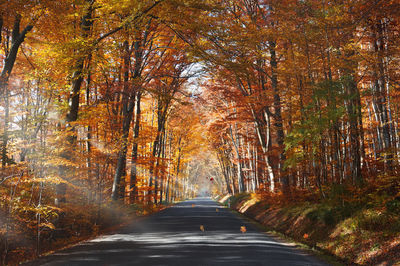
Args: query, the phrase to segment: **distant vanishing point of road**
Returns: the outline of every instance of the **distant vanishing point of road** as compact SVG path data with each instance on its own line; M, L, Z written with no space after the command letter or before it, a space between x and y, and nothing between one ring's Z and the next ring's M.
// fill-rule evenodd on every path
M199 198L184 202L141 220L135 222L118 233L102 236L27 264L28 265L46 265L50 266L61 265L94 265L99 266L108 265L186 265L191 266L202 265L206 266L221 265L231 266L236 265L250 266L257 265L275 265L279 266L300 265L329 265L291 245L279 242L262 232L253 225L232 212L228 209L220 206L214 201L208 198Z

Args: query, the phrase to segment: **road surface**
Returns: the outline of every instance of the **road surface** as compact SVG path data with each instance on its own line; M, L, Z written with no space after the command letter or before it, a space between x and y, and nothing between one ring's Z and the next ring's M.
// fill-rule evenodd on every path
M328 265L289 244L278 242L266 234L260 231L255 226L208 198L198 198L193 200L184 202L136 222L115 234L105 235L38 260L29 265L115 265L186 265L191 266L202 265L224 265L228 266L239 265L251 266L256 265Z

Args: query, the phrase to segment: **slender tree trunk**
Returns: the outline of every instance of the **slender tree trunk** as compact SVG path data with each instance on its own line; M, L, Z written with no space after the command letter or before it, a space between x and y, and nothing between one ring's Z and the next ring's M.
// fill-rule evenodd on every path
M237 163L237 176L239 193L244 192L245 187L244 182L244 176L243 174L241 161L242 159L240 152L240 143L237 131L237 126L235 123L235 134L233 134L232 127L230 124L229 131L231 138L232 143L236 153Z
M137 179L137 171L138 149L138 144L140 132L141 114L141 96L142 92L138 90L136 97L136 113L134 129L133 134L132 155L131 172L130 182L131 198L131 200L132 204L136 201L137 197L137 185L136 187Z
M160 183L160 194L159 203L161 204L163 200L163 196L165 189L164 191L165 177L165 170L162 170L161 178ZM167 137L167 133L165 129L164 128L163 141L161 153L161 158L164 159L166 158L166 151Z
M168 152L169 156L168 167L168 174L167 178L166 187L165 200L168 202L170 202L170 190L171 184L170 186L171 180L171 170L172 152L172 133L169 133L169 143L168 148L169 146Z
M351 174L353 183L362 184L361 159L361 146L360 144L362 141L361 137L362 125L359 124L359 120L360 114L358 113L361 108L359 105L359 97L360 97L356 82L353 77L356 66L352 69L344 69L345 75L343 78L345 81L345 88L347 96L347 104L346 104L349 122L350 151L351 167ZM349 54L347 56L349 57L353 54Z
M2 139L2 168L5 168L6 165L10 163L10 160L7 153L9 134L8 132L9 128L9 118L10 120L9 111L9 107L10 109L9 102L9 92L7 89L4 95L4 104L5 102L4 109L4 129Z
M271 57L270 59L271 71L271 81L272 87L274 94L274 104L275 114L274 112L275 125L277 132L277 141L279 148L279 167L278 171L280 175L280 180L284 192L287 193L289 192L289 178L287 174L283 170L286 157L284 150L284 141L285 135L284 137L283 123L281 111L282 107L281 106L281 101L279 93L278 82L277 68L276 45L275 41L269 41L269 49Z
M158 180L154 173L158 162L158 158L161 150L160 144L161 145L162 136L165 124L165 119L166 113L162 111L164 110L163 103L159 100L158 104L157 119L158 122L157 133L156 137L153 143L152 156L152 160L149 171L150 177L149 183L149 187L152 188L153 184L155 187L154 192L152 189L149 191L150 197L150 201L151 199L151 195L154 195L154 202L156 202L157 191L156 190L158 186Z
M393 157L391 148L392 148L390 124L389 118L388 103L387 101L388 97L385 86L387 79L385 72L384 64L385 52L385 41L383 33L383 23L381 19L378 19L375 23L373 31L374 45L376 57L376 63L374 71L374 75L375 83L373 87L373 101L375 109L376 110L379 124L379 129L381 137L382 148L384 152L385 166L388 170L392 170L392 159Z
M92 157L91 159L92 153L92 143L91 145L92 137L92 128L89 124L87 127L86 141L87 159L87 174L88 186L89 188L93 187L92 166ZM91 77L90 66L88 66L88 72L86 88L86 105L90 107L90 93ZM89 189L88 192L88 202L91 203L93 199L93 195L95 192ZM89 59L89 65L90 63L91 59L90 61Z
M126 176L126 158L127 154L128 146L129 133L133 116L134 107L135 103L135 93L134 89L130 87L129 81L130 59L131 52L129 48L129 44L128 41L124 41L124 47L125 51L123 67L124 75L123 83L122 102L122 128L121 147L118 154L117 164L113 182L112 191L112 199L115 200L119 199L124 194L120 193L124 191L124 183L121 184L121 181L124 176Z
M85 51L78 55L74 67L74 71L72 77L70 92L71 92L69 109L66 118L66 132L73 132L67 138L68 143L73 147L76 143L75 128L71 124L76 121L77 121L78 117L79 106L81 85L82 85L83 79L84 61L88 58L91 51ZM86 40L89 36L93 22L92 16L93 16L94 9L93 4L95 3L91 0L85 0L87 7L84 15L82 16L80 25L81 37ZM66 183L61 183L56 186L56 191L55 204L65 203L66 199L65 197L67 188ZM60 173L62 179L68 179L70 174L68 170L65 166L61 166ZM60 156L67 160L71 160L71 153L67 151Z
M173 193L174 202L177 198L179 186L179 175L181 171L181 155L182 157L181 150L181 142L182 140L181 135L178 140L178 154L176 170L174 186Z

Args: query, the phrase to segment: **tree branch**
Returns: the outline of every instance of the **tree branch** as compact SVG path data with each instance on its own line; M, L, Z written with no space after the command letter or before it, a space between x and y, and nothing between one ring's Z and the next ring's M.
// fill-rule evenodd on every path
M114 34L122 29L123 29L124 26L130 22L130 19L129 19L121 25L99 37L96 41L95 44L97 44L106 38ZM160 1L156 1L150 6L143 11L132 18L132 21L136 21L137 20L148 13L149 12L156 7L156 6L165 1L166 0L158 0Z

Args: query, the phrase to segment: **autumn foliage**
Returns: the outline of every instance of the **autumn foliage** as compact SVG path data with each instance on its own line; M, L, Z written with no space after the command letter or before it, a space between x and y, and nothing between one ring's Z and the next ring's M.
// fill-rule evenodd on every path
M123 212L149 213L165 204L200 195L253 192L271 201L285 204L296 201L328 201L332 204L369 204L397 215L400 209L399 162L400 158L399 117L399 52L400 8L398 1L343 0L339 1L295 0L124 0L120 1L98 0L50 1L14 0L0 3L0 154L2 166L0 173L0 248L2 264L13 261L17 255L25 252L27 257L40 254L53 241L67 240L74 236L86 236L121 222L111 220L117 209ZM71 221L80 226L68 227Z

